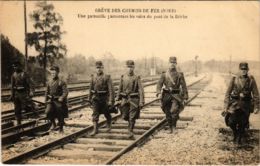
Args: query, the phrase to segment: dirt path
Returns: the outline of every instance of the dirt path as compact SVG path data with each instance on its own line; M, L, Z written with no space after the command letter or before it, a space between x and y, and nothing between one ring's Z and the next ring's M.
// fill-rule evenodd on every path
M223 108L223 102L226 85L224 79L219 75L214 75L212 81L208 87L200 94L200 98L194 99L193 104L202 104L202 107L186 107L181 116L193 116L194 120L189 125L186 129L182 129L176 130L173 134L169 135L163 130L156 134L152 140L148 142L143 146L135 149L122 157L117 161L114 164L172 164L246 164L255 165L259 164L259 132L250 133L248 140L249 143L246 143L241 146L232 143L232 138L231 131L225 126L223 117L220 115ZM259 124L260 114L251 116L251 128L260 129Z

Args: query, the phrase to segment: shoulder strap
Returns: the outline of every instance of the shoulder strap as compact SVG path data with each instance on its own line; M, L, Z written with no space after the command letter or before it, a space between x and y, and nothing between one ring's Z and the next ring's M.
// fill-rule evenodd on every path
M23 78L25 74L24 72L21 72L21 77Z
M135 92L137 90L138 86L138 81L140 78L139 74L138 76L135 76L134 90Z
M249 77L249 88L253 87L252 86L252 83L254 79L254 78L251 74Z
M170 75L169 70L165 73L166 79L168 77L174 86L176 84L173 79ZM177 82L178 84L179 80L180 75L177 71L178 76L178 80Z

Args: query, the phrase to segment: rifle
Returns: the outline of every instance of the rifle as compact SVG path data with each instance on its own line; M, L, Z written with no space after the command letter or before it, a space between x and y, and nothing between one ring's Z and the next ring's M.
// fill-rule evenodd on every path
M182 103L182 99L178 96L174 94L171 94L172 97L179 102Z
M30 100L41 105L45 105L47 104L33 99Z
M90 104L92 107L93 104L91 103L93 102L87 99L83 99L84 102Z

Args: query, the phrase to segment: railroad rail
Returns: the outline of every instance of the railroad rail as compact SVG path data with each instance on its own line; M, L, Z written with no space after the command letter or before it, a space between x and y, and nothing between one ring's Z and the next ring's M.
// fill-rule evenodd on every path
M166 121L165 116L162 111L158 107L158 103L159 99L155 99L147 103L146 103L142 109L140 119L136 122L136 126L134 130L135 138L129 138L127 134L127 123L122 121L119 114L112 118L113 123L111 132L108 133L102 129L100 129L100 133L92 137L88 134L93 130L93 125L91 125L78 131L36 148L28 151L6 160L2 163L9 164L13 164L24 163L28 161L28 159L37 158L43 155L46 155L50 157L61 158L65 158L75 156L79 159L88 159L92 158L98 159L95 164L111 164L121 156L125 153L130 150L137 145L147 140L148 137L157 130L164 126ZM206 77L204 77L188 85L189 90L194 87L197 91L188 101L186 104L188 104L196 98L196 97L208 83L210 81L209 77L206 81L204 81ZM180 121L190 121L194 118L190 117L180 117ZM104 120L98 123L101 127L103 125L107 122ZM186 124L177 126L177 128L185 128ZM63 149L56 149L61 148Z
M77 91L86 90L88 89L90 84L90 80L83 80L78 82L70 83L68 85L68 90L71 91ZM2 88L1 91L2 95L1 96L1 102L8 102L10 97L10 88ZM43 96L45 93L45 87L41 86L37 86L39 87L36 87L36 92L35 90L34 96ZM160 77L157 75L155 76L150 76L142 78L142 81L156 80ZM120 80L121 79L117 78L112 81L114 81L113 83L114 85L118 85ZM188 73L184 75L187 76L189 76L193 74L194 73ZM80 85L80 84L84 84L85 85Z
M7 122L7 125L2 125L5 129L5 126L8 126L8 123L10 123L10 121L15 119L15 116L13 108L12 110L7 110L2 112L2 116L1 117L2 122ZM84 95L82 95L68 98L68 105L71 106L82 103L83 100L88 98L88 94ZM153 78L149 79L145 79L141 81L147 86L155 84L157 80ZM23 117L29 117L35 114L33 113L35 112L29 112L23 111L22 113ZM39 106L37 113L40 114L44 113L44 110L45 106ZM118 84L114 84L115 91L118 87Z
M35 134L36 132L43 131L47 130L50 126L50 122L45 122L43 121L47 119L45 115L40 117L40 118L26 122L20 125L14 126L13 127L13 123L11 120L15 118L14 114L10 114L12 115L8 115L2 116L2 121L7 121L6 123L2 124L2 126L6 126L1 130L2 136L2 145L7 145L19 141L21 137L26 136L31 136ZM73 97L68 100L70 108L69 109L69 113L76 111L89 106L89 104L84 102L84 99L88 99L88 95L80 95L82 96ZM150 81L152 82L146 82L144 83L144 87L151 86L149 85L153 85L157 82L153 81ZM38 114L43 114L45 110L44 111L45 107L43 106L39 109ZM24 116L28 116L34 114L33 112L29 112L24 114ZM11 125L7 124L11 123Z
M70 84L68 85L68 89L70 92L73 91L77 91L88 90L90 85L90 81L86 81L84 82L85 81L78 83L80 84L86 84L84 85ZM7 91L11 92L10 91L10 88L6 88L3 90L2 88L1 102L8 102L9 96L10 98L10 93ZM34 96L41 96L45 95L45 91L44 87L39 87L39 88L35 90ZM158 80L159 76L158 75L156 76L145 77L141 80L144 82L155 80ZM113 81L113 85L115 86L119 85L120 79L116 79ZM3 93L7 93L9 94L3 94Z

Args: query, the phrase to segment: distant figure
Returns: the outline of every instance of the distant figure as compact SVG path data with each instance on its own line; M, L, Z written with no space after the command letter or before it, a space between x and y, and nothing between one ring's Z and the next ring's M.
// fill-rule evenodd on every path
M58 121L59 131L63 133L64 119L67 115L68 111L67 105L67 101L68 91L67 86L65 82L59 78L59 73L60 71L58 66L52 66L50 69L52 79L47 83L46 95L45 93L46 110L45 112L47 116L47 117L51 122L52 126L51 126L50 130L56 130L56 124L55 120L57 117Z
M173 133L173 128L176 128L177 120L179 119L179 115L180 111L184 108L184 104L183 104L188 98L188 93L184 76L182 72L178 72L176 68L177 61L176 57L170 57L169 60L169 69L164 73L162 73L157 85L157 97L161 98L162 108L163 112L165 113L166 117L169 127L169 133ZM161 90L164 85L163 91L161 96Z
M130 60L129 59L126 63L127 73L121 76L121 78L118 91L116 100L118 101L121 100L120 110L122 114L123 120L128 121L128 125L129 137L133 137L134 136L133 131L135 125L136 119L138 119L140 115L140 109L144 104L144 90L142 85L140 76L135 75L134 70L135 66L134 61Z
M15 61L15 62L13 65L14 72L11 77L11 94L10 101L11 99L14 103L14 108L17 125L19 125L21 124L22 116L22 110L25 110L28 105L28 104L33 106L31 102L31 98L34 94L34 89L33 85L29 76L26 72L23 71L22 66L19 61Z
M234 137L234 141L240 143L245 131L245 128L249 128L249 122L250 112L251 114L254 110L254 113L258 113L259 109L259 93L257 87L256 81L252 75L248 75L249 67L248 68L248 63L244 62L239 63L240 74L233 76L226 92L224 103L224 109L223 115L225 115L225 119L227 126L230 126L233 131Z
M98 132L98 123L100 114L104 114L105 117L107 121L107 131L109 132L111 129L111 121L112 119L109 111L112 106L113 108L114 102L114 92L112 80L110 75L104 74L103 70L104 68L103 64L101 61L97 61L96 64L96 71L97 71L95 75L91 75L91 80L89 92L89 99L92 103L93 109L92 120L94 125L94 129L92 133L89 135L93 136L97 134Z

